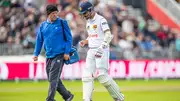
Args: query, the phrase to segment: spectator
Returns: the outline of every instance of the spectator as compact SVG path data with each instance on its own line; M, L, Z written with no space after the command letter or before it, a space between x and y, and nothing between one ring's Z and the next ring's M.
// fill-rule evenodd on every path
M142 43L143 45L143 49L147 51L148 51L152 50L153 46L152 40L150 36L145 36L145 37Z
M4 26L0 26L0 43L5 43L6 41L7 35L8 37L7 30Z
M169 32L167 38L166 42L167 40L167 45L170 46L170 44L174 44L176 39L175 34L174 34L171 32Z
M133 46L131 42L127 40L126 39L124 34L120 39L119 42L119 47L126 50L127 49L132 49Z
M180 53L180 34L178 33L176 34L176 40L175 39L176 49ZM179 55L180 55L180 54ZM180 57L180 56L179 57Z
M24 47L27 48L33 48L35 46L35 42L36 38L35 37L35 33L32 31L30 31L30 35L29 33L25 38L23 42Z

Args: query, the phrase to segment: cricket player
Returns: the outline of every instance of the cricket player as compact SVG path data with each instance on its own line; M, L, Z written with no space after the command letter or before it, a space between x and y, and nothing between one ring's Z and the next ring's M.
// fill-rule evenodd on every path
M87 44L88 44L89 49L87 53L86 62L86 66L87 67L83 68L82 80L83 84L83 100L86 101L92 101L92 94L94 87L94 83L93 85L94 80L94 76L97 69L98 71L97 80L106 88L115 101L124 101L124 95L121 93L119 88L115 81L109 76L108 76L109 56L109 44L111 41L113 37L111 34L110 29L107 22L105 18L100 15L99 15L93 10L93 6L90 2L86 1L87 2L82 2L79 7L79 11L81 16L87 20L86 28L88 33L88 38L84 40L80 41L80 46L83 47Z

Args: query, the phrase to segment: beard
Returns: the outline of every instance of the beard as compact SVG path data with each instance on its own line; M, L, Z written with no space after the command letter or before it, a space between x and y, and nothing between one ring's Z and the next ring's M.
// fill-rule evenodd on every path
M54 22L57 18L57 16L54 16L52 19Z
M88 17L83 17L87 20L90 19L89 15Z

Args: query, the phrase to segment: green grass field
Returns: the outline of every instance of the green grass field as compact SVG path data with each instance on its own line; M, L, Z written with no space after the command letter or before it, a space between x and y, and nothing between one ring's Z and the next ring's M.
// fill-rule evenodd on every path
M120 87L125 96L125 101L180 101L180 80L169 80L165 81L161 80L151 80L147 81L141 80L133 80L129 81L125 80L116 80L116 81ZM6 81L4 82L0 82L0 101L45 101L47 95L48 83L47 81L36 82L28 81L22 81L18 83L17 83L10 81ZM95 84L95 90L93 94L93 101L113 101L113 100L110 96L106 90L100 83L96 81ZM73 100L74 101L82 101L82 85L81 81L77 80L78 81L63 81L67 88L73 92L75 96ZM56 95L56 101L63 101L61 97L57 92Z

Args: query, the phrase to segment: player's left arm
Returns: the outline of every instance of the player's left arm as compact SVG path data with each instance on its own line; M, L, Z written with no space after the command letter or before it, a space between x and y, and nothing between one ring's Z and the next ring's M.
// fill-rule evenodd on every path
M113 35L112 35L108 24L106 20L106 19L103 18L101 21L101 26L104 33L104 40L102 44L103 48L105 48L109 47L109 45L112 39L113 39Z
M110 29L106 20L107 19L102 18L101 21L101 29L103 30L104 34L104 39L101 45L98 49L95 55L95 56L99 58L102 57L104 51L103 50L109 47L109 45L113 37L113 35L111 33Z

